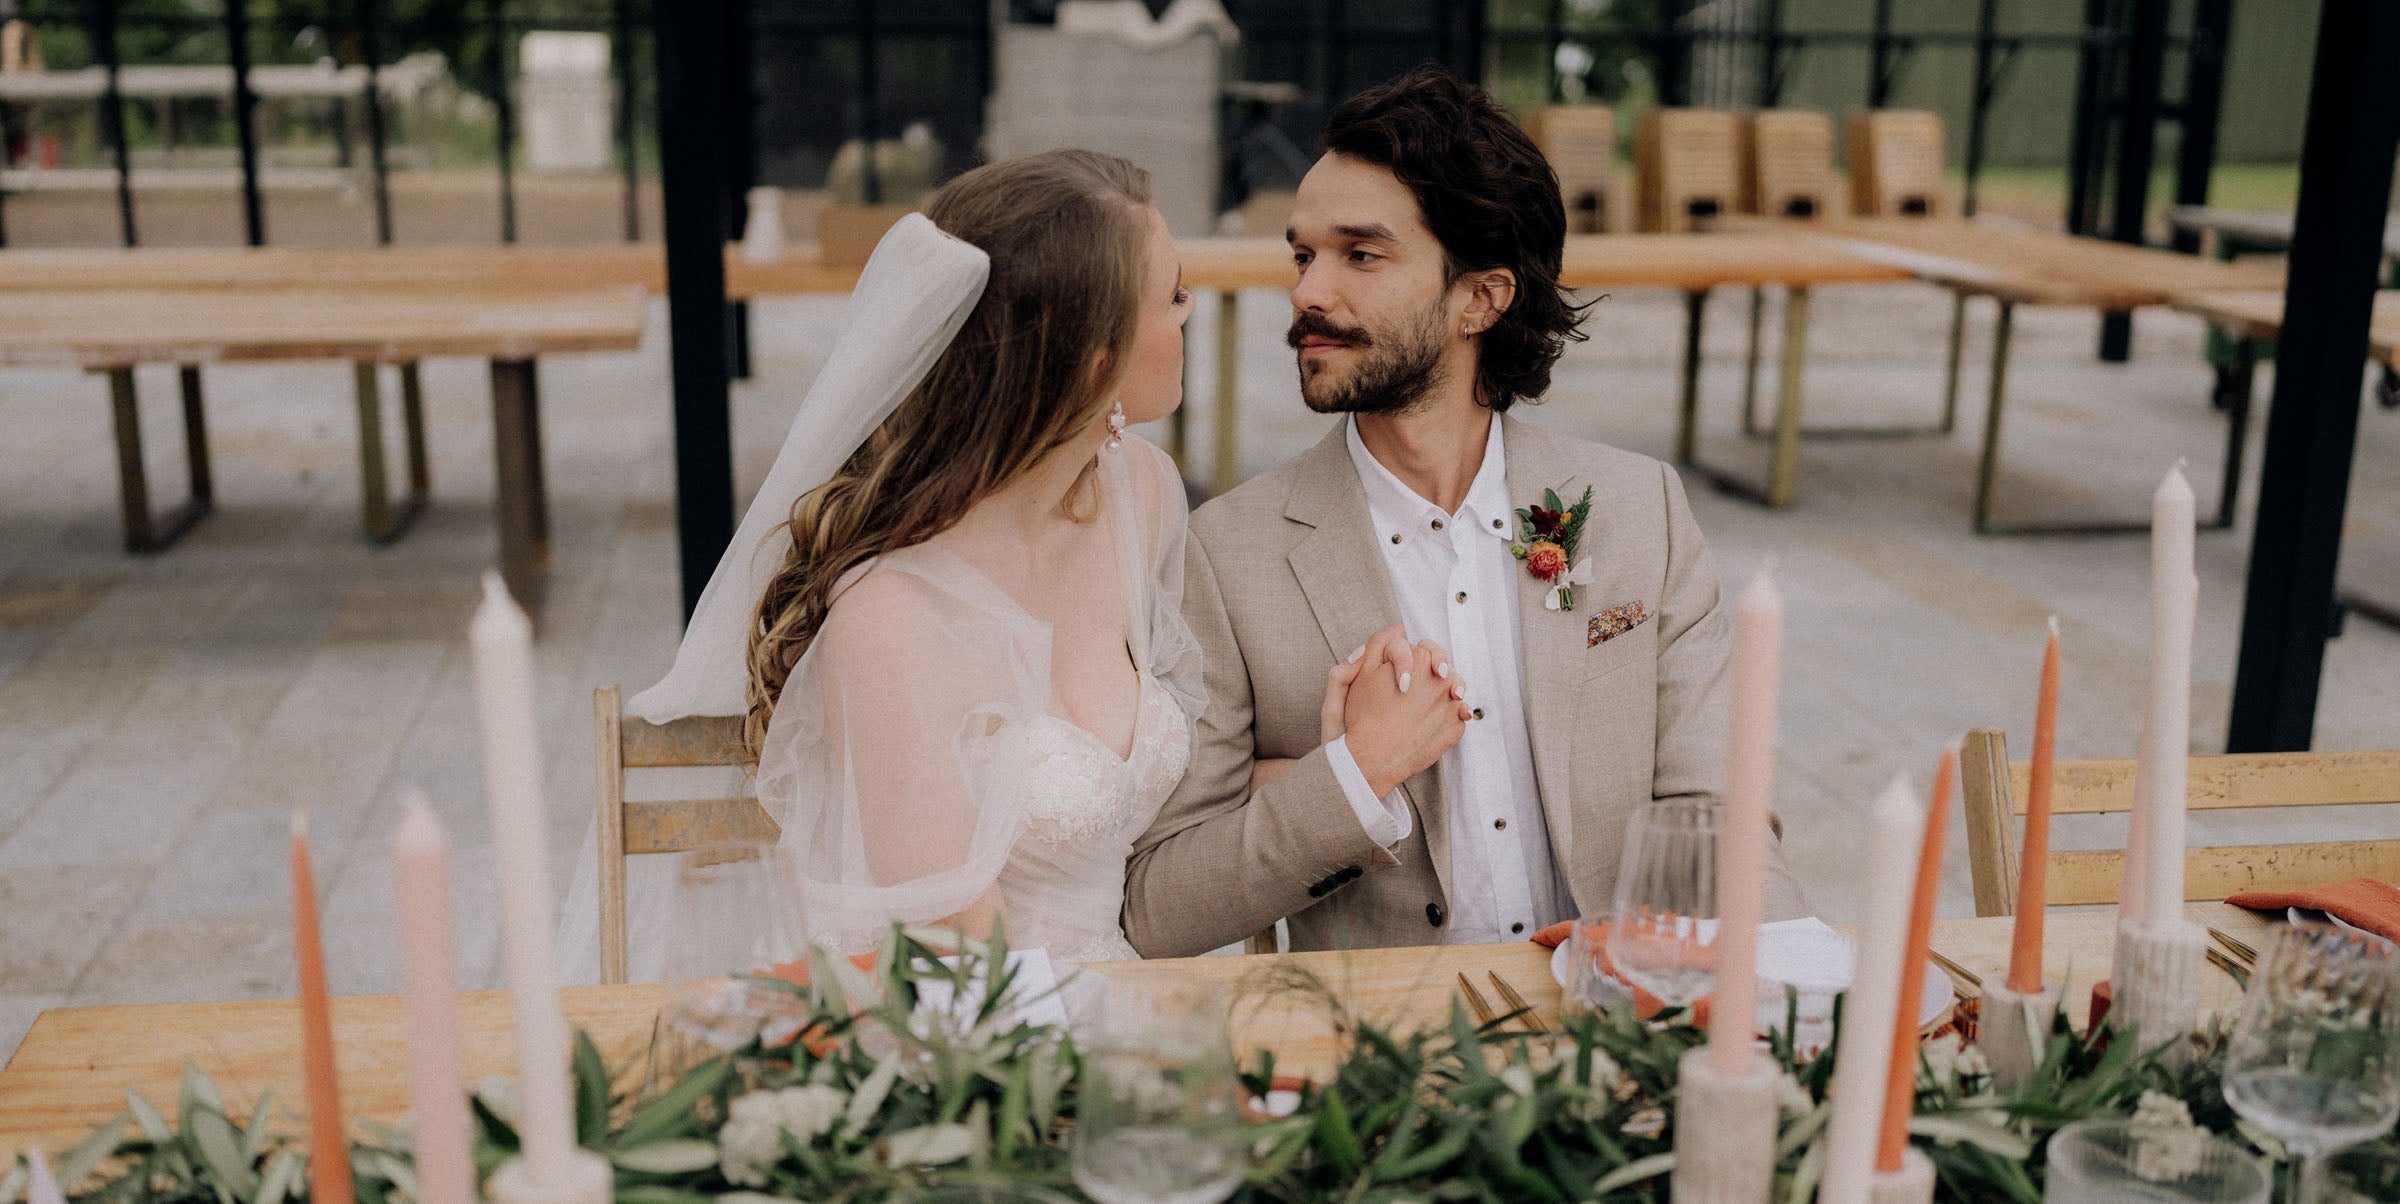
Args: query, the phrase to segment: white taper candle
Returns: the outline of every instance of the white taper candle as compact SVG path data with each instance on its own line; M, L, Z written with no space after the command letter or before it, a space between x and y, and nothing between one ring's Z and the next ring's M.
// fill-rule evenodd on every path
M531 624L494 571L484 578L484 600L471 624L470 637L496 873L501 897L501 922L517 1052L520 1141L530 1175L539 1180L570 1173L564 1167L575 1147L569 1071L569 1044L558 995L547 866L547 841L535 714Z
M2149 709L2143 827L2142 919L2156 925L2183 914L2184 856L2191 658L2197 590L2194 572L2195 499L2179 465L2171 468L2154 495L2151 553L2152 580Z
M1843 1005L1832 1089L1833 1111L1828 1130L1828 1155L1819 1200L1825 1204L1857 1204L1866 1200L1874 1175L1896 1023L1914 1020L1896 1016L1903 953L1906 946L1925 812L1902 778L1894 780L1874 805L1863 863L1855 971Z

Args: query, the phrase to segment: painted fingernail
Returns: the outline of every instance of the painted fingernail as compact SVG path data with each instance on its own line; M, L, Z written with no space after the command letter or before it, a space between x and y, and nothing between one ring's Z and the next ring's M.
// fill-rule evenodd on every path
M1360 660L1364 653L1366 645L1362 644L1351 654L1346 659L1346 663L1355 663Z
M1437 663L1434 667L1434 672L1438 678L1444 679L1448 679L1450 675L1450 668L1447 661L1442 661Z
M1398 688L1401 693L1408 693L1411 684L1412 676L1409 672L1403 671L1398 678Z

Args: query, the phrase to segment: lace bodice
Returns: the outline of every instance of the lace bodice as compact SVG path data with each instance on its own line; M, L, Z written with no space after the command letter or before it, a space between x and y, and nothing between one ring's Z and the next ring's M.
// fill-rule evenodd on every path
M1142 674L1130 755L1121 759L1088 730L1048 713L1033 720L1026 735L1025 823L998 878L1011 944L1046 947L1054 957L1083 961L1136 957L1119 926L1126 863L1130 850L1182 776L1190 757L1190 724L1173 697L1148 674Z

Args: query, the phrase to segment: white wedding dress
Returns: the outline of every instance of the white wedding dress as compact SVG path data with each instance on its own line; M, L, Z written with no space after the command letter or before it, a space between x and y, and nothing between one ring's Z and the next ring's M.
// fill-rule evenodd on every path
M1184 773L1200 703L1197 646L1179 613L1185 515L1179 477L1163 452L1130 437L1102 455L1100 520L1111 527L1137 679L1130 751L1123 758L1091 732L1062 717L1051 685L1050 631L955 549L954 531L852 569L818 636L787 680L764 742L756 785L761 804L778 820L801 875L801 899L811 940L841 953L870 949L885 940L892 922L933 922L965 910L996 888L1008 942L1072 961L1137 957L1120 928L1127 855Z

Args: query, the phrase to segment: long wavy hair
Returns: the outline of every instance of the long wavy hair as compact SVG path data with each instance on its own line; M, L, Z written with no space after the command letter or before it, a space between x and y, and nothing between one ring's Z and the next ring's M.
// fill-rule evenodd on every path
M1130 356L1144 281L1150 175L1127 160L1086 151L1060 150L990 163L958 177L930 196L924 212L940 229L989 253L989 281L964 325L921 382L826 483L797 499L787 522L793 546L761 597L749 649L745 746L754 765L776 703L793 667L823 627L838 577L858 564L931 538L955 525L974 506L1086 430L1113 394ZM1069 509L1091 481L1092 464L1060 503Z

